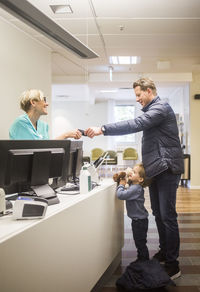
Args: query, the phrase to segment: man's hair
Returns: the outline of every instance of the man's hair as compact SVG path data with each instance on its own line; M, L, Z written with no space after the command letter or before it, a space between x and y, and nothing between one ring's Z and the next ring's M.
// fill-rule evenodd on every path
M133 83L133 88L136 88L138 85L141 89L141 90L145 91L149 88L151 89L154 96L158 95L157 94L156 86L155 85L153 81L149 78L140 78L140 79Z
M22 110L25 110L23 111L28 112L30 110L31 104L31 100L40 101L44 100L44 95L42 91L35 89L29 89L31 90L24 91L21 96L20 106Z

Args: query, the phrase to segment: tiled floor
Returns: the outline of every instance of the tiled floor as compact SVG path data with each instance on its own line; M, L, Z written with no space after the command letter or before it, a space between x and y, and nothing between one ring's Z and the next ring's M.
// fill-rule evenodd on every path
M178 219L179 223L180 235L181 239L180 256L179 260L182 273L181 277L175 280L177 287L170 287L165 289L161 289L161 291L176 292L183 292L187 291L192 292L200 291L200 209L198 213L179 213ZM122 251L122 261L120 266L115 272L110 280L109 280L101 291L104 292L111 292L118 291L115 285L116 280L123 272L128 264L135 259L136 255L136 251L132 236L131 225L130 220L125 214L125 243L124 247ZM151 256L157 251L158 247L158 236L154 218L150 213L149 221L148 242L149 251ZM200 195L199 198L200 201Z

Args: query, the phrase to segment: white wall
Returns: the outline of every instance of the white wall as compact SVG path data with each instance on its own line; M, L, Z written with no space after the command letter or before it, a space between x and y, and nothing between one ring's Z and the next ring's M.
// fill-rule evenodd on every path
M41 89L50 100L51 94L51 54L50 50L34 40L29 36L0 18L0 33L1 37L0 54L0 87L1 109L0 122L1 126L0 131L0 139L7 139L9 128L12 123L17 116L23 113L19 107L19 96L25 89L36 88ZM51 118L49 114L46 120L50 125Z
M101 126L104 124L115 121L111 114L115 104L115 100L109 100L102 102L97 102L94 104L90 104L90 90L88 90L89 85L85 84L54 84L52 87L52 121L53 137L57 136L63 132L75 128L87 129L90 126ZM160 85L158 88L158 93L160 97L166 99L171 105L175 112L181 116L185 115L184 111L185 97L184 93L188 87L184 84L177 86L171 84L170 90ZM83 143L84 151L84 155L90 155L91 149L98 146L104 150L115 149L116 147L112 136L99 136L91 140L91 139L83 137L84 145ZM138 150L139 158L141 161L141 142L142 132L136 134L136 141L130 145ZM131 92L131 103L136 105L136 117L142 114L141 107L138 103L136 103L134 92ZM119 103L130 103L130 101L125 102L126 98L126 93L124 93L124 99ZM124 144L121 148L127 147ZM190 98L187 94L187 100ZM167 91L167 95L165 95ZM188 107L187 110L189 112Z
M189 83L182 83L174 87L174 88L171 92L167 98L167 100L173 109L178 118L179 135L181 142L185 147L184 153L190 153L189 134L189 111L190 113L189 101L190 97L189 92ZM160 97L162 98L162 94Z
M200 156L199 152L200 146L200 133L199 129L200 121L200 100L193 99L195 94L200 94L200 73L196 74L193 74L193 83L191 84L190 91L190 110L191 108L190 117L190 130L191 152L191 188L195 188L200 189L200 173L199 169L200 165Z
M85 129L91 126L100 126L107 123L107 103L105 102L101 103L93 104L92 105L85 101L73 101L75 102L67 101L58 101L52 100L52 107L53 108L52 115L52 125L53 137L55 137L67 130L75 129L76 128ZM84 155L90 155L91 148L99 147L106 150L108 148L107 143L108 137L100 136L93 139L86 137L82 138L84 142L83 145Z

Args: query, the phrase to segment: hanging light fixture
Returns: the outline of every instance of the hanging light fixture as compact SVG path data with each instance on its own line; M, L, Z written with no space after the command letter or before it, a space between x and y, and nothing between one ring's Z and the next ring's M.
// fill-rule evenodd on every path
M109 78L111 82L112 80L113 67L111 66L109 66Z

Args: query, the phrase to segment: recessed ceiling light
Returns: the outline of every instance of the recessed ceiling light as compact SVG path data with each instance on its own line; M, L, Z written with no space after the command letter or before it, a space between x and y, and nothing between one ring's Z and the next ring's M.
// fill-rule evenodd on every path
M113 67L111 66L109 66L109 76L111 82L112 80Z
M141 57L137 56L110 56L109 59L111 64L120 65L125 65L136 64L140 63L141 59Z
M73 11L70 5L50 5L50 7L54 13L55 14L71 13L72 15Z

